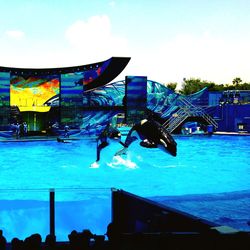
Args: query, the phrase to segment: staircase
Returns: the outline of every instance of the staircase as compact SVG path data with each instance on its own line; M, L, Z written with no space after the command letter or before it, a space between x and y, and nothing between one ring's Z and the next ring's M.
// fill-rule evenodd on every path
M171 116L163 125L167 130L170 133L172 133L184 120L190 116L189 113L189 112L182 108L181 108Z
M179 102L180 102L179 106L179 110L172 115L163 125L167 130L170 134L171 133L184 121L189 117L202 117L207 123L212 125L216 128L218 128L218 125L216 121L210 116L206 113L204 111L201 107L196 106L191 103L187 98L183 97L179 97Z
M20 116L20 112L18 107L16 106L11 106L10 115L11 113L11 118L15 120L15 121L19 120Z

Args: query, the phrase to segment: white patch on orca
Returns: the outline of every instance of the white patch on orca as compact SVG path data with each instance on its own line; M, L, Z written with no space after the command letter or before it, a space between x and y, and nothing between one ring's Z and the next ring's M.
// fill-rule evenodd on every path
M144 120L141 120L140 124L142 125L148 121L147 119L142 119Z

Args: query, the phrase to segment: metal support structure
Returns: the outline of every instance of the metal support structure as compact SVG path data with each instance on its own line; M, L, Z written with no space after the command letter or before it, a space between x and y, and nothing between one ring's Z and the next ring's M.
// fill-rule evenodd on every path
M183 98L179 98L180 105L179 106L179 110L173 115L168 118L163 125L167 130L170 134L171 133L184 121L189 117L192 116L202 117L207 123L212 125L215 127L213 128L218 128L218 125L216 121L204 111L201 107L193 105L187 98L181 97Z
M50 193L49 191L50 197L49 199L50 203L49 215L50 223L50 235L55 236L55 191L54 189L50 189Z

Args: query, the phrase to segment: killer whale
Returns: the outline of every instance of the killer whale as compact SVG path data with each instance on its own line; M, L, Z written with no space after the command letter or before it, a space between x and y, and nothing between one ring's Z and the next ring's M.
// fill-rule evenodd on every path
M149 120L145 119L140 122L134 125L130 130L124 142L121 141L121 136L118 129L114 128L108 124L98 137L97 142L97 157L96 161L97 163L100 159L101 150L108 146L110 143L111 139L118 139L119 143L124 147L115 153L115 156L120 155L125 153L130 145L137 139L141 139L140 146L148 148L158 148L167 153L175 157L177 154L177 144L173 138L161 124L152 119Z
M149 119L145 119L140 122L134 125L130 130L126 138L125 143L119 142L125 147L116 153L116 155L118 155L124 153L131 143L138 139L141 139L140 145L143 147L152 148L159 148L165 152L175 157L177 154L177 144L173 138L161 124L152 119L148 120Z
M104 129L100 134L97 140L97 157L96 161L97 163L100 159L100 156L101 150L108 146L109 145L111 140L120 140L121 135L120 131L116 128L112 127L110 123L108 123Z

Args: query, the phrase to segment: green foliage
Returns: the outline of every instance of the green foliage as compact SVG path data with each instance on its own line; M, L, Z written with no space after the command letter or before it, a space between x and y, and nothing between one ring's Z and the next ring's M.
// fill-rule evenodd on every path
M215 86L216 84L212 82L202 81L201 79L191 78L189 79L184 79L184 81L181 90L180 88L180 93L185 95L189 95L197 92L206 87L210 90L211 89L215 88Z
M178 83L175 82L171 83L167 83L166 86L167 87L172 90L175 91L177 84Z
M230 84L226 84L224 91L225 90L250 90L250 83L245 83L247 82L243 83L244 82L240 79L242 78L237 77L235 78L234 78L231 85Z
M235 90L250 90L250 83L243 83L243 81L238 77L237 77L233 79L232 84L216 84L212 82L210 82L195 78L185 79L184 80L182 87L179 92L182 94L187 95L189 95L197 92L206 87L210 90L208 91L216 91Z
M234 78L232 82L234 86L236 86L240 84L241 82L242 84L242 82L241 78L237 77L235 78Z

